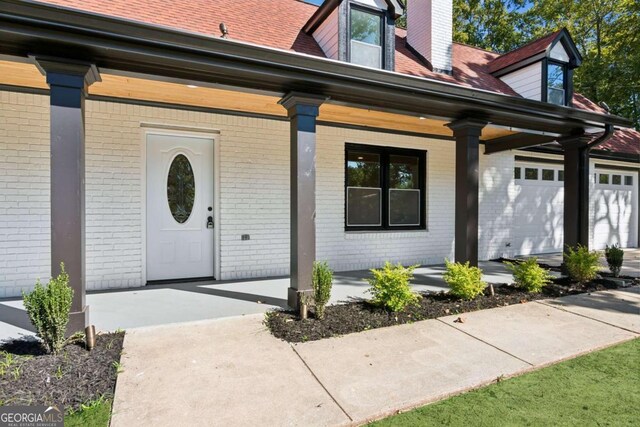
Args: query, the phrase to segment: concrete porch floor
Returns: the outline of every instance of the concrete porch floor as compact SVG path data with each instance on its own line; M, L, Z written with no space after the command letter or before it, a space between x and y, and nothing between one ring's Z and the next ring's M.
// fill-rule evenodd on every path
M178 323L262 313L274 308L285 308L289 279L285 277L266 279L200 282L165 285L154 285L130 289L88 292L87 303L90 307L90 321L100 331L112 331L119 328L124 329ZM24 310L21 298L0 300L0 340L33 334L33 329ZM335 273L331 304L355 298L369 298L365 291L369 286L365 279L370 275L368 270ZM423 266L415 270L413 286L417 291L439 291L448 289L443 279L444 265ZM501 263L487 261L479 263L484 273L484 281L491 283L512 283L512 276ZM625 264L623 274L640 276L640 249L627 249L625 253ZM540 261L559 266L562 254L546 254L539 256Z
M276 278L186 283L163 285L151 285L138 288L103 291L90 291L87 296L87 303L90 307L90 321L100 331L112 331L118 328L126 329L157 325L178 323L262 313L274 308L287 308L286 296L289 285L288 277ZM0 300L0 340L32 334L33 329L24 310L21 298ZM369 298L365 291L369 286L365 279L370 275L368 270L335 273L331 304L355 298ZM413 286L418 291L435 291L446 290L447 286L442 278L444 265L416 268ZM511 276L501 263L481 261L480 266L484 272L486 281L494 283L506 283L511 281Z

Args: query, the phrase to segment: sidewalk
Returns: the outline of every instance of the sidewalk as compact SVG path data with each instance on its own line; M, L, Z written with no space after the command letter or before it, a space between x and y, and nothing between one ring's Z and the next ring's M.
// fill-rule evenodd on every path
M368 331L337 338L292 345L272 337L262 324L262 315L134 329L127 332L122 360L124 371L118 377L111 426L173 425L279 425L331 426L359 424L490 383L501 377L508 377L640 336L640 286L625 289L529 303L465 314L463 323L454 323L454 316Z

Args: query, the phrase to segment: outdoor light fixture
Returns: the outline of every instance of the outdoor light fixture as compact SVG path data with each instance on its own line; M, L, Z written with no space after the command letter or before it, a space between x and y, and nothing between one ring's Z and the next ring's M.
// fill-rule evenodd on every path
M424 120L427 119L423 116L420 116L419 119L420 120Z
M219 26L221 33L221 37L223 38L227 38L228 34L228 29L225 23L223 22L221 22Z
M190 84L188 85L187 86L187 87L192 89L194 88L198 88L198 86Z

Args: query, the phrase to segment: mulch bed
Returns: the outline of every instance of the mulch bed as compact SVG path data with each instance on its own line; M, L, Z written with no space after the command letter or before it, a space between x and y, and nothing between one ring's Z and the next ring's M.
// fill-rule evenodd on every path
M21 339L0 343L0 405L39 405L62 404L67 411L80 409L80 405L102 398L111 398L114 393L117 375L114 362L119 362L123 344L124 332L97 335L95 348L88 352L82 343L69 344L57 355L45 354L39 342L34 339ZM11 359L10 366L6 367L3 373L2 364L6 364Z
M307 320L300 320L296 312L290 311L272 311L267 313L265 323L275 337L291 342L305 342L383 327L403 324L450 315L529 302L537 300L617 288L617 283L603 279L597 279L584 285L573 283L563 277L555 280L538 294L530 293L506 284L494 285L495 295L491 296L487 288L485 294L472 301L462 301L444 292L423 292L419 305L407 307L403 312L393 313L373 305L365 300L355 300L342 304L327 306L324 320L314 319L312 313Z

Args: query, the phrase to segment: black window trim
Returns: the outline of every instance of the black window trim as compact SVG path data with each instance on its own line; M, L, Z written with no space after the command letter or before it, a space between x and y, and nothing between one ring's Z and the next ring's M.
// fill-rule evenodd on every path
M344 223L345 231L407 231L426 230L426 212L427 208L426 197L427 184L426 180L427 154L427 150L411 149L386 146L379 146L366 144L352 143L345 143L344 160ZM356 151L380 155L381 175L381 185L382 199L381 203L382 213L380 226L355 226L347 224L347 201L348 151ZM389 179L388 171L389 165L389 155L400 155L415 156L419 158L419 171L420 207L420 225L416 226L393 226L389 225Z
M348 13L346 33L347 38L346 49L346 54L347 62L351 63L351 11L354 9L364 12L376 15L380 17L380 36L381 58L380 69L386 69L387 58L386 49L387 40L386 39L386 21L387 11L369 6L366 5L349 2L348 7Z
M570 106L570 100L573 96L572 89L572 77L570 73L571 71L569 64L550 58L545 58L543 62L542 79L542 92L541 97L543 102L548 102L548 71L549 65L556 65L561 67L563 72L563 79L564 101L562 106Z

